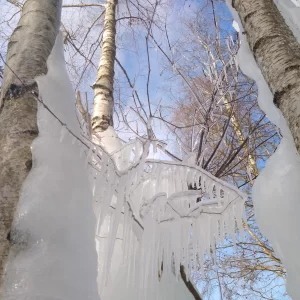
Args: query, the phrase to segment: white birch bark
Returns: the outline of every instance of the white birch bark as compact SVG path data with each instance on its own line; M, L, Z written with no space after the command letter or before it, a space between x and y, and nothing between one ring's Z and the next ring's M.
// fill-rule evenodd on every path
M300 46L289 27L286 24L281 14L272 0L253 0L249 1L241 0L233 0L232 4L239 14L242 23L249 42L250 47L261 70L274 96L274 102L282 112L287 121L295 142L298 152L300 151Z
M37 103L33 94L38 93L36 84L33 78L47 72L46 61L54 44L60 22L61 0L27 0L22 9L22 14L18 24L11 37L8 46L8 50L0 100L0 214L0 284L1 286L3 276L5 263L10 247L10 231L14 216L15 209L18 202L21 186L32 166L32 158L30 148L31 143L38 133L37 123L36 125Z
M101 56L96 81L93 87L95 96L94 99L94 103L92 119L92 126L93 132L104 132L108 127L113 125L113 119L114 103L113 94L114 72L114 64L116 52L115 35L116 37L116 16L115 18L116 10L117 0L107 0L104 24L103 42Z
M245 144L244 147L245 150L248 155L248 166L252 176L257 177L259 174L258 168L257 167L255 158L253 156L249 151L247 144ZM245 139L239 122L234 113L233 113L230 120L234 128L234 130L236 134L240 144L241 146L245 141ZM228 100L226 96L224 96L224 103L226 108L229 113L233 110L233 106L232 105Z

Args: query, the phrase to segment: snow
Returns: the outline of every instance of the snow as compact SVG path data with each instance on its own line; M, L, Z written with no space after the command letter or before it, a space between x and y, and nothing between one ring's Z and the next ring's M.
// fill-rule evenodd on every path
M241 46L238 56L239 64L243 72L255 80L258 86L259 94L258 101L261 108L267 115L270 120L278 127L283 137L275 153L268 161L266 167L255 181L252 194L257 222L261 230L271 242L276 253L280 257L287 272L287 290L290 296L294 299L299 299L300 293L298 285L300 277L300 264L299 260L300 244L300 237L298 231L300 224L299 218L300 204L299 200L300 190L300 160L296 150L292 136L286 122L279 109L274 106L272 93L267 85L261 72L257 65L249 46L245 35L241 35ZM284 0L277 3L285 19L289 20L288 24L292 29L296 37L299 30L299 9L294 7L290 0ZM240 29L243 28L237 13L231 6L231 0L226 1Z
M298 41L299 43L300 41L300 17L299 19L300 13L300 1L298 0L274 0L274 2L277 6L285 20L288 25L294 34Z
M293 4L294 3L297 7L300 7L300 1L298 0L291 0Z
M65 68L63 52L63 41L61 33L57 38L55 46L48 61L48 75L37 78L41 99L66 126L62 126L58 121L43 105L39 104L38 111L38 117L39 135L32 144L33 161L33 168L23 186L15 221L11 235L14 243L7 270L3 299L12 300L80 300L84 299L95 300L99 299L96 280L97 274L97 256L94 236L96 220L93 211L92 194L90 186L88 169L84 168L84 158L80 158L80 149L85 145L74 142L74 137L68 132L67 128L80 137L80 130L74 108L74 93Z
M232 25L235 30L236 30L239 34L240 30L238 23L234 20Z

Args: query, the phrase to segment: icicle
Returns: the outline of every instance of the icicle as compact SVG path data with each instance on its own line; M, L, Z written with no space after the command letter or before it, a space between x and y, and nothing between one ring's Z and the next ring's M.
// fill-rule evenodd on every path
M235 220L231 215L233 214L233 210L231 206L226 212L226 228L227 232L230 236L231 237L234 244L234 248L236 245L235 226ZM229 209L231 210L231 214L229 213Z
M192 242L193 264L194 269L196 269L196 263L197 247L197 227L196 223L197 225L197 220L194 220L192 227Z
M111 261L112 257L115 243L117 237L117 233L120 222L121 214L124 201L123 197L122 189L125 188L122 181L120 184L121 188L120 195L117 199L117 203L116 208L114 214L113 221L109 236L108 250L106 264L106 272L108 275L110 271Z
M131 243L133 240L134 239L132 225L133 227L133 222L134 222L132 213L133 212L129 211L128 218L126 226L127 226L127 231L125 237L126 240L124 244L125 244L125 259L127 260L131 257L132 253Z
M94 182L92 192L93 198L95 195L96 186Z
M105 159L104 160L103 162L102 162L100 171L97 177L98 180L96 188L95 195L97 197L97 201L99 206L99 211L100 209L101 204L102 206L103 200L104 198L108 196L107 195L105 192L105 191L107 188L108 184L106 180L107 172L107 167Z
M214 220L213 216L210 216L209 221L210 230L209 231L209 249L210 247L213 251L214 245L215 247L214 242Z
M205 234L205 238L204 241L206 250L209 254L210 249L211 237L211 216L209 215L204 215L203 218L204 221L206 218L207 225L202 227L205 228L206 228Z
M203 194L207 191L207 182L206 184L207 180L207 175L206 177L203 173L201 176L201 186Z
M209 177L207 181L206 180L207 187L207 191L208 197L211 199L209 200L213 200L213 183Z
M104 200L101 206L101 210L99 223L99 227L100 229L103 223L104 219L104 218L107 214L109 207L112 198L114 185L113 185L109 183L107 186L106 197L104 197Z
M224 245L225 237L224 219L223 213L220 217L219 221L220 231L220 240L222 245Z
M90 146L89 149L88 153L86 157L85 164L85 169L87 167L89 162L90 162L91 154L92 156L93 146Z
M211 236L210 243L212 251L212 257L214 261L214 264L216 264L216 242L218 235L218 225L219 217L217 215L213 215L215 216L211 217Z
M234 204L235 206L235 213L237 225L239 231L239 235L242 241L244 241L244 236L245 232L243 224L244 206L244 201L239 201Z
M185 190L184 187L184 183L186 180L186 179L184 175L184 167L180 167L178 168L177 168L178 183L177 187L176 192L184 191Z
M194 181L194 170L190 168L188 168L187 179L187 184L190 185L188 186L193 185Z
M194 172L194 177L193 182L194 180L193 184L193 188L199 190L201 187L201 177L199 173L198 173L196 169Z

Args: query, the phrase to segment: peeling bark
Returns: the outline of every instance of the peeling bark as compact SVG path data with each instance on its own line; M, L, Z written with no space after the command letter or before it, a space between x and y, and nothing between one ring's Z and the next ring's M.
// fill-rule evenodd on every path
M288 27L276 6L272 0L253 0L249 1L239 0L233 0L232 4L239 14L252 51L259 66L274 96L274 102L282 112L287 121L295 142L298 152L300 152L300 46L289 27Z
M0 102L0 216L0 286L2 283L6 259L8 255L10 247L9 235L20 193L21 186L32 166L32 157L30 147L33 140L38 135L38 129L36 120L37 110L37 104L34 94L38 93L37 87L34 78L47 72L46 62L54 44L60 22L61 0L27 0L23 6L21 18L9 41Z
M93 87L95 96L94 99L94 103L92 119L92 126L93 132L105 131L109 126L113 126L113 119L114 103L113 94L114 72L114 64L116 53L116 46L115 42L116 30L116 19L115 15L116 11L117 0L107 0L104 24L103 42L101 55L96 82Z

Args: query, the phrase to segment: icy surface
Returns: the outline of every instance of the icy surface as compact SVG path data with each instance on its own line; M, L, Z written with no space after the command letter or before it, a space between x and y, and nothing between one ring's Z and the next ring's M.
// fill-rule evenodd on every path
M279 128L283 136L280 144L276 152L268 161L266 167L258 177L253 188L253 198L256 217L260 228L272 243L275 251L282 261L287 271L287 290L290 296L294 299L300 299L300 293L299 285L300 275L300 263L299 259L300 245L300 238L299 233L300 221L299 217L300 207L300 160L296 150L292 136L285 120L278 108L273 105L273 97L256 62L250 49L245 35L241 35L242 43L238 56L239 64L244 73L253 78L256 82L258 86L259 92L258 102L263 111L267 114L268 118ZM300 12L290 0L283 0L279 1L275 1L284 17L299 41L299 37ZM226 0L240 29L243 28L236 11L231 8L231 0Z
M33 168L23 186L15 224L11 236L14 246L7 270L4 300L95 300L99 299L96 280L97 276L97 258L94 235L96 222L93 212L92 193L90 186L88 169L84 167L85 159L80 157L80 148L85 147L68 132L67 128L80 137L80 131L74 107L74 93L65 68L62 35L59 35L54 48L48 61L48 75L37 79L41 99L66 126L61 125L58 121L43 105L39 104L38 115L39 136L34 141L32 146L33 158Z
M147 140L143 141L137 139L127 144L121 146L116 143L117 147L101 145L103 137L98 144L94 143L95 151L98 155L91 160L93 177L95 181L94 197L97 220L96 240L99 257L99 290L103 300L120 299L119 291L124 290L125 299L181 299L189 294L180 277L180 265L184 265L188 279L193 269L198 265L197 257L202 262L205 254L213 252L217 242L224 239L225 231L235 239L237 225L239 232L243 234L242 220L244 208L244 195L237 189L211 175L200 168L189 164L189 159L182 163L149 159L149 150L152 142ZM112 128L107 138L116 138ZM161 273L161 264L164 268Z
M285 20L288 25L293 32L299 43L300 41L300 0L274 0L274 2L277 6Z

